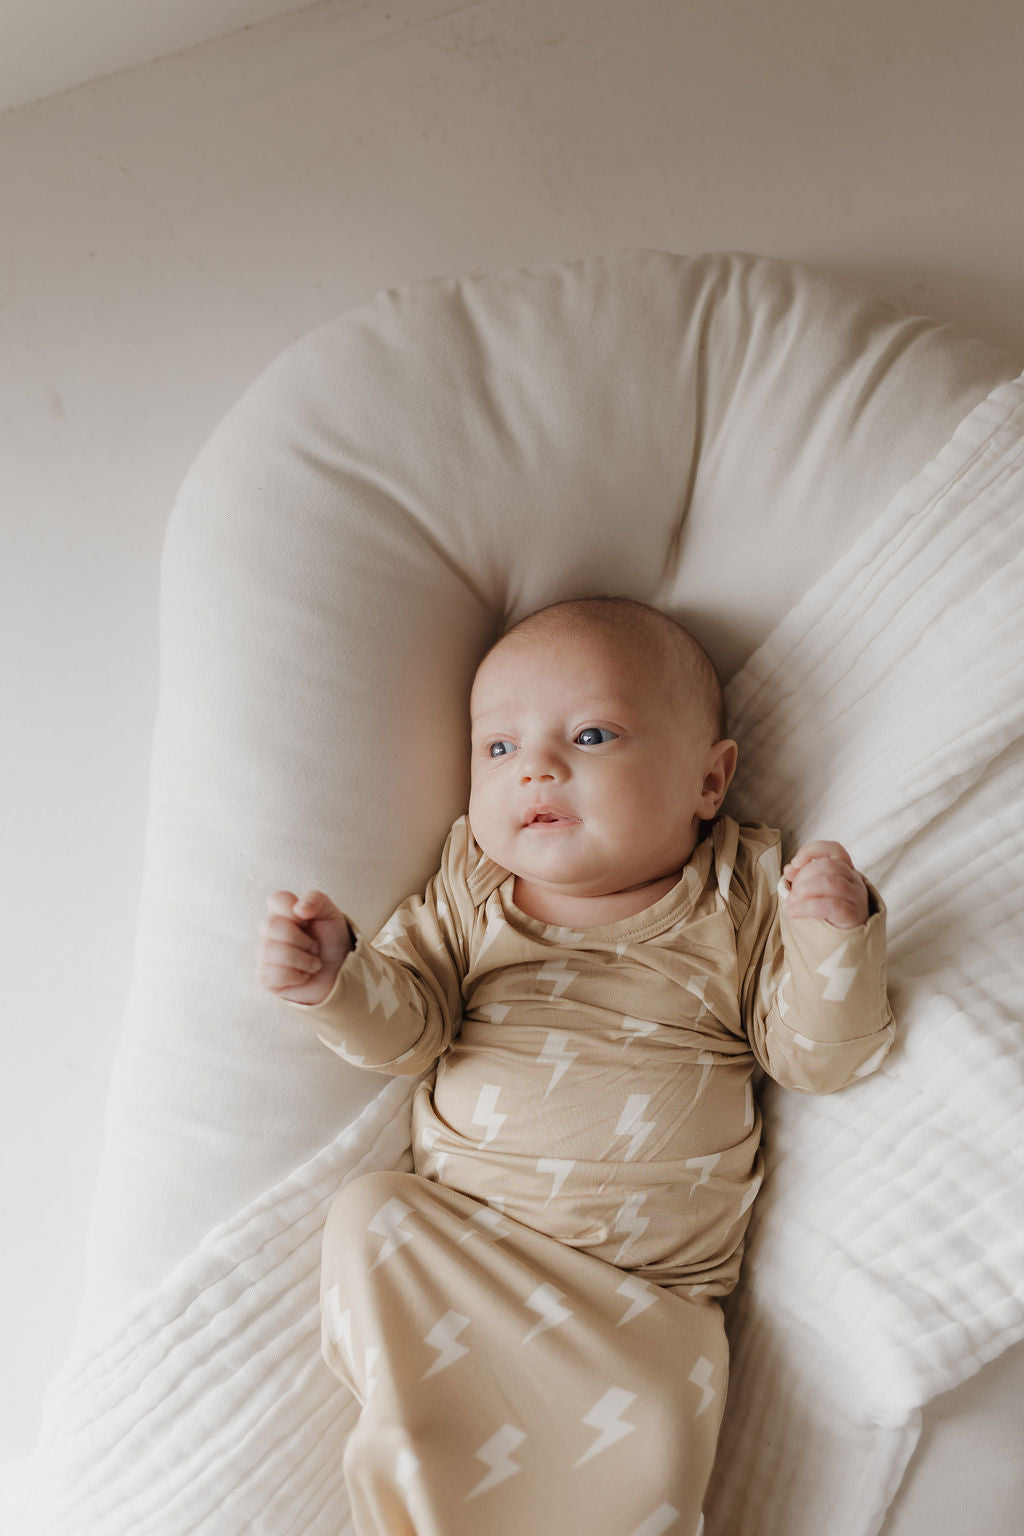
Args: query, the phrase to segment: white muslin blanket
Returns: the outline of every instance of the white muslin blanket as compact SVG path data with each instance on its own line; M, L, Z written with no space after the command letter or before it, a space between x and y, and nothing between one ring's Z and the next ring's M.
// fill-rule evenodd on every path
M838 837L883 889L889 910L891 989L900 1026L898 1044L878 1075L825 1100L765 1089L768 1178L756 1210L744 1280L729 1309L734 1369L720 1455L707 1509L707 1536L870 1536L878 1530L916 1440L919 1407L1024 1336L1024 949L1020 941L1019 894L1024 884L1024 382L1000 385L759 649L730 687L731 718L744 756L730 811L775 822L794 844L817 835ZM340 1461L353 1407L319 1359L318 1270L320 1227L339 1181L366 1168L401 1164L408 1154L409 1083L394 1079L336 1142L216 1230L112 1331L82 1347L51 1386L38 1450L3 1476L0 1525L14 1536L340 1536L350 1529Z

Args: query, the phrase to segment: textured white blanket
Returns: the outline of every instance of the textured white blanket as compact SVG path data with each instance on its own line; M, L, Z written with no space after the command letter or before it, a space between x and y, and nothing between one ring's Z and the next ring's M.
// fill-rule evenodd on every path
M902 1037L880 1075L824 1101L766 1091L769 1176L756 1213L745 1279L732 1307L733 1380L717 1475L706 1518L711 1536L874 1536L917 1439L917 1409L1024 1335L1024 971L1018 910L1024 875L1024 697L1019 682L1024 654L1024 383L1001 385L758 651L731 687L732 719L745 753L731 810L777 822L795 839L835 835L883 887L890 913L891 981ZM394 1080L333 1145L214 1232L122 1324L73 1358L52 1386L38 1451L0 1484L0 1524L20 1536L260 1536L342 1536L349 1528L340 1463L352 1408L318 1359L317 1274L321 1223L338 1181L360 1170L404 1161L409 1083Z

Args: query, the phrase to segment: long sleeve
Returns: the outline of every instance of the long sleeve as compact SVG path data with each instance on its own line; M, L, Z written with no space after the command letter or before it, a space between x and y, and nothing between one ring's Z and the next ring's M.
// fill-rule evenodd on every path
M885 908L877 892L869 885L870 911L867 922L856 929L840 929L820 919L788 919L776 891L780 862L777 844L762 844L741 874L742 859L736 869L750 902L737 934L741 971L746 977L742 999L743 1022L756 1059L771 1077L788 1088L811 1093L830 1093L874 1071L882 1062L894 1039L894 1021L886 990Z
M465 818L459 819L448 836L440 867L422 896L412 896L399 907L371 943L352 925L356 945L341 967L331 992L322 1003L302 1010L324 1043L353 1065L394 1075L419 1075L437 1061L459 1029L462 1012L461 981L467 966L467 941L473 918L473 903L466 884L467 853L471 843Z

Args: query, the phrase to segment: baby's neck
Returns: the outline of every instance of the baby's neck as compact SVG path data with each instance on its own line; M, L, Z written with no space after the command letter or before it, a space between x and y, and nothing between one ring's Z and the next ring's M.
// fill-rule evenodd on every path
M516 877L513 889L513 899L519 910L528 916L553 926L582 930L606 926L626 919L651 907L678 884L681 872L677 871L652 882L625 890L599 895L577 896L557 891Z

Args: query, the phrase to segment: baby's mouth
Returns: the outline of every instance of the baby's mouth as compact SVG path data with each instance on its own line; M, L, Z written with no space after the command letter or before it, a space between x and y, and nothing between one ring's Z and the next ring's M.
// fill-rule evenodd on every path
M570 824L576 824L580 819L549 807L536 807L528 811L524 820L524 826Z

